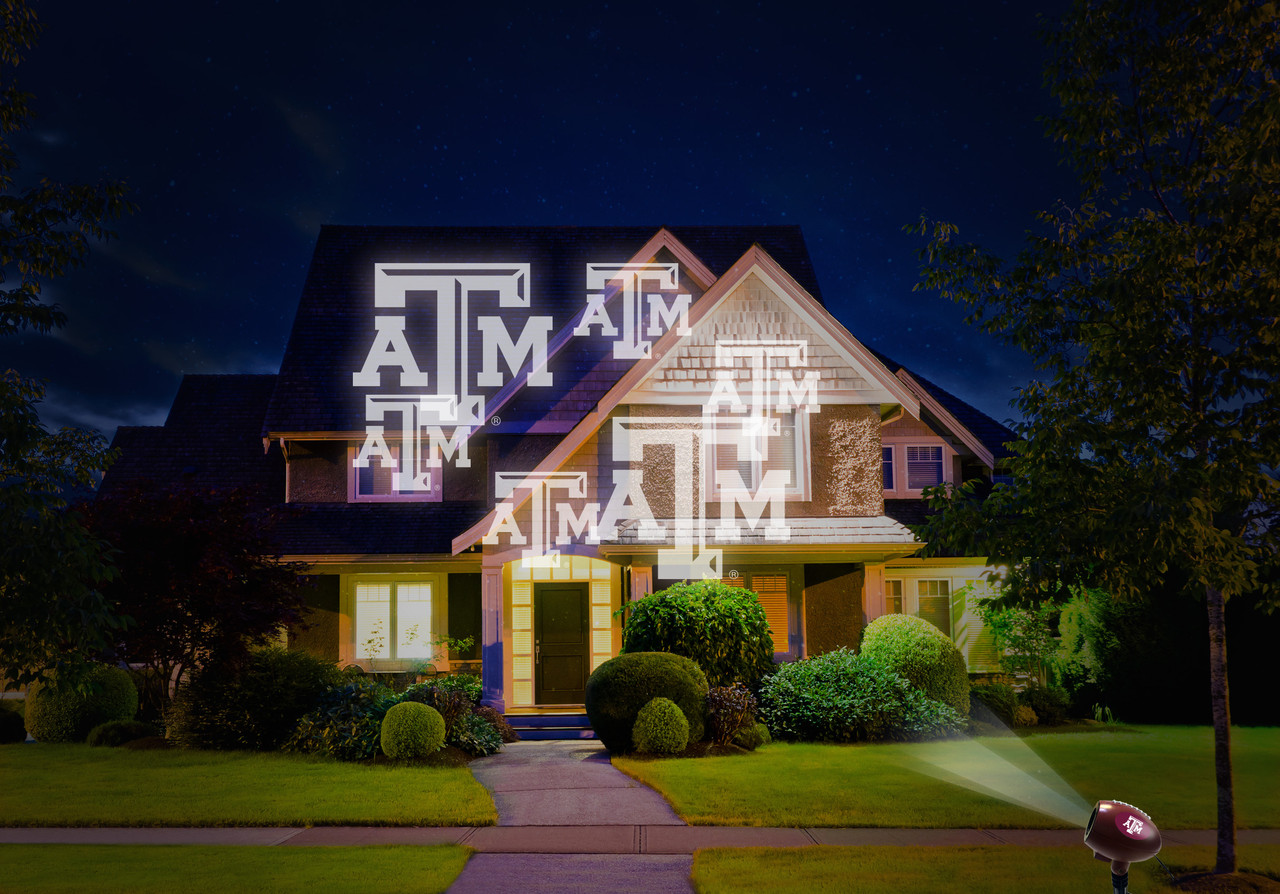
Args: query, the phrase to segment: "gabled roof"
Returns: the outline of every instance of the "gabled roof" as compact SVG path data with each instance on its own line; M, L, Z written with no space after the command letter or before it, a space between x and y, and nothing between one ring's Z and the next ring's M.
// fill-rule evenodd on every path
M1011 429L917 373L909 370L877 350L869 349L915 393L920 397L922 405L927 409L990 466L1013 455L1007 444L1018 440L1018 436Z
M137 482L151 482L163 486L179 485L220 490L235 488L246 488L252 500L262 506L280 501L284 491L284 464L277 448L265 454L259 433L262 419L276 382L273 375L185 375L164 426L132 427L120 426L111 446L121 451L119 458L107 471L98 492L106 495Z
M631 258L663 229L658 226L630 227L389 227L325 226L321 230L262 432L269 435L363 432L366 424L364 393L352 386L352 373L360 369L372 338L374 263L527 263L531 265L531 298L538 314L552 316L552 333L560 332L584 308L584 271L587 263L614 262ZM753 243L764 247L813 297L820 300L820 291L799 227L677 226L666 229L716 277L722 275ZM546 407L562 404L580 376L564 375L537 396L537 410L532 406L514 407L502 416L504 427L524 431L543 419ZM565 364L564 371L595 371L591 356L577 356L588 347L579 344L550 365ZM423 308L417 317L406 308L407 328L434 335L434 322ZM423 369L433 367L434 338L421 338L414 347ZM468 343L472 357L480 357L479 343ZM607 379L615 370L599 370Z

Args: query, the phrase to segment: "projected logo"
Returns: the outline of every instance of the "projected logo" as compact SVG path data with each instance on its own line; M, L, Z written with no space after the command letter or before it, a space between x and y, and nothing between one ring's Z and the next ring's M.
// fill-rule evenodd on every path
M546 387L554 381L546 366L548 336L553 318L531 313L530 264L475 263L374 264L374 334L361 369L351 375L354 388L379 390L365 396L366 436L354 463L358 470L390 470L392 493L440 496L442 464L449 459L464 469L471 464L466 445L471 432L486 421L486 399L482 390L500 387L526 367L525 382L532 387ZM429 309L434 344L418 345L435 361L432 369L424 371L410 342L407 309ZM476 306L494 306L501 313L476 313ZM470 356L477 341L481 357ZM514 337L510 326L521 326Z
M621 336L613 342L613 356L619 359L644 359L650 357L652 341L674 325L677 335L690 335L688 315L692 300L691 294L679 292L679 264L672 263L631 263L611 264L587 263L586 268L587 303L585 314L572 333L576 336L590 336L595 329L605 336ZM610 304L621 305L621 330L614 324ZM666 294L676 292L669 300Z

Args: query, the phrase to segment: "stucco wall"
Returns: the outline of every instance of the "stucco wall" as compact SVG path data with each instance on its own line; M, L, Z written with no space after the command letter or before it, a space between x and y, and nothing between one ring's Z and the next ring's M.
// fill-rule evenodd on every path
M347 480L346 476L347 444L341 441L298 441L289 443L288 468L288 499L292 502L347 502Z
M812 475L815 516L849 516L862 517L883 515L882 459L881 454L879 406L851 405L827 405L811 417L811 454L813 458Z
M814 656L843 647L855 649L859 646L861 633L864 624L863 599L865 572L863 564L843 564L805 565L804 570L804 605L807 655Z

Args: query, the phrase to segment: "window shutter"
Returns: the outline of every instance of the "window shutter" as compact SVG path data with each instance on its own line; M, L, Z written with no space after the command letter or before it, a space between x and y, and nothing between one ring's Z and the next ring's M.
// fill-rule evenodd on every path
M756 593L763 608L772 634L774 652L789 652L789 612L787 578L785 574L780 575L751 575L749 588ZM743 576L735 578L723 578L721 582L726 585L737 587L748 587L747 578Z

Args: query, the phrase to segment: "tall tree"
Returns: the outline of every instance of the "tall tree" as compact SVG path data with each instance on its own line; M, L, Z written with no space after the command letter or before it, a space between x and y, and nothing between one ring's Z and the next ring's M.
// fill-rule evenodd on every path
M48 669L58 667L61 682L74 680L88 653L106 646L120 623L96 587L111 571L100 544L66 511L69 494L91 485L110 457L100 434L71 429L50 433L40 424L37 406L45 392L42 384L9 370L0 375L0 678L21 685L43 677ZM64 185L45 178L24 185L10 137L25 128L31 116L30 97L16 86L11 73L35 42L41 28L32 11L20 0L1 0L0 5L0 74L8 72L0 86L0 338L25 330L46 333L67 323L64 311L41 300L41 285L84 262L91 241L109 237L108 222L129 209L122 184Z
M1074 582L1102 587L1121 597L1180 579L1206 603L1218 799L1217 872L1236 871L1235 830L1224 604L1231 598L1261 599L1273 606L1280 464L1280 19L1273 0L1080 0L1048 37L1052 58L1045 75L1062 108L1047 127L1084 185L1079 200L1042 213L1022 252L1011 263L958 240L954 224L925 220L909 228L925 237L920 288L935 289L969 308L969 321L1030 353L1042 375L1015 399L1024 418L1010 486L997 486L984 504L970 486L937 497L942 512L919 532L931 544L1008 560L1010 589L1027 599L1059 594Z

